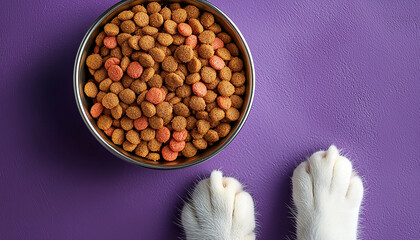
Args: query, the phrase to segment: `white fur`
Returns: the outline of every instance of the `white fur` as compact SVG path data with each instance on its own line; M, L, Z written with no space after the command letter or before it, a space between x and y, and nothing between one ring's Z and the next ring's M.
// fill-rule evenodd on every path
M340 155L338 150L335 146L331 146L327 151L320 151L315 153L306 161L300 164L295 170L292 178L293 186L293 198L297 211L296 221L297 237L298 240L353 240L357 239L357 233L359 212L363 195L363 185L360 177L356 175L352 168L351 162L346 158Z
M247 192L243 191L242 186L236 179L223 177L222 172L218 171L213 171L209 179L206 179L199 182L193 191L190 202L185 204L181 215L181 219L185 232L187 240L251 240L255 239L255 235L254 231L255 227L254 204L251 196Z
M335 146L331 146L327 151L320 151L313 154L308 161L301 163L295 170L292 178L293 188L293 199L297 209L296 221L297 235L297 240L357 240L357 231L359 212L363 194L363 185L361 179L353 171L351 162L346 158L339 155L339 151ZM190 202L185 204L181 216L182 224L184 228L187 240L250 240L255 239L255 227L254 204L250 195L242 190L242 186L236 179L223 177L221 171L213 171L210 178L199 182L192 193Z

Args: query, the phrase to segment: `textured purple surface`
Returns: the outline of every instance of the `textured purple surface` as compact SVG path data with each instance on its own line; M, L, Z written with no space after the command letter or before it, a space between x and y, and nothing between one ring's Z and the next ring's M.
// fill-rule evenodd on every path
M259 239L283 239L293 233L288 207L291 203L290 177L295 166L313 151L335 144L346 152L365 180L367 189L362 226L364 239L417 239L420 234L420 76L420 1L314 1L239 1L211 0L233 19L247 40L254 57L257 85L254 105L248 120L240 134L221 154L205 163L188 169L172 171L148 170L125 163L107 152L90 134L80 118L74 101L72 85L72 67L78 46L85 32L96 18L116 1L109 0L71 1L10 1L1 2L0 13L0 71L1 140L0 171L0 239L176 239L182 232L175 224L183 198L198 176L207 177L212 169L219 169L241 180L255 198Z

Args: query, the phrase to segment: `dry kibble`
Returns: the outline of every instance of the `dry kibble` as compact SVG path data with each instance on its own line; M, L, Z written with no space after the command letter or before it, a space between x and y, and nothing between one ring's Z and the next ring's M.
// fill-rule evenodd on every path
M191 61L193 57L193 51L191 47L191 46L186 45L182 45L177 48L175 52L175 55L180 61L185 63Z
M232 83L231 83L227 81L222 81L218 84L217 89L220 95L227 97L228 97L234 94L235 90L235 88Z
M208 44L203 44L199 47L198 52L198 53L202 58L206 59L210 59L213 55L214 57L214 50L212 46ZM202 65L204 65L203 63Z
M101 115L103 116L100 116L97 123L98 127L99 128L103 130L105 130L109 129L112 125L112 118L106 115Z
M136 24L140 27L144 27L148 25L149 23L149 15L146 14L148 13L142 12L138 12L135 14L133 19Z
M149 121L149 126L154 129L159 129L163 127L164 123L162 118L155 115L156 116L150 117L148 123Z
M176 22L176 23L180 23L185 22L187 18L187 14L186 10L185 10L181 8L177 9L172 12L172 20Z
M136 30L136 26L134 22L130 20L125 20L127 21L123 21L120 26L122 32L126 33L131 34Z
M118 105L119 101L119 99L117 95L113 93L108 93L103 97L102 101L102 105L106 108L109 109L111 109Z
M174 129L176 131L181 131L185 129L186 127L186 118L181 116L177 116L172 119L172 129Z
M146 157L148 155L149 151L147 144L147 142L143 141L141 142L137 145L137 146L135 150L135 154L141 157Z
M117 25L110 23L109 23L104 26L104 32L109 36L116 36L119 32L119 27Z
M214 130L210 130L204 135L204 139L208 142L213 143L219 141L219 137L218 133Z
M98 89L96 85L92 82L89 82L85 85L84 90L85 94L89 97L91 98L95 98L96 97L98 93Z
M200 34L198 37L199 41L204 44L209 44L213 43L215 39L215 35L213 31L207 30L206 30L201 33Z
M201 73L201 79L206 83L210 83L214 81L215 81L216 77L217 77L217 73L213 68L209 67L203 67L201 70L200 75Z
M127 104L131 104L136 100L136 96L134 91L130 89L127 88L123 90L119 93L119 96L120 100Z
M98 54L92 54L87 57L86 64L88 67L95 70L100 68L102 65L102 57Z
M150 141L155 138L155 130L154 130L150 128L147 128L141 131L141 139L144 141Z
M126 140L126 141L123 142L123 149L128 152L131 152L135 150L137 146L136 144L132 144L132 143Z
M126 134L126 136L125 136L128 141L133 144L137 144L136 145L140 143L140 137L137 131L133 130L129 130Z
M168 46L172 44L174 40L172 36L173 35L171 35L167 33L159 33L157 37L157 41L162 45L164 46Z
M149 24L154 27L158 27L157 28L161 26L164 22L163 16L159 13L154 13L150 15L149 20Z
M84 85L84 94L93 100L90 109L91 118L97 119L97 126L117 145L122 145L123 150L153 161L165 160L172 161L180 157L191 157L229 135L232 127L229 122L238 120L243 103L243 95L246 90L246 77L238 46L232 42L232 37L225 32L212 14L199 9L193 5L171 4L167 7L162 6L160 2L151 2L144 5L140 4L121 12L103 27L103 31L96 36L92 51L86 58L86 66L93 78Z
M234 121L238 120L240 115L239 111L235 108L232 107L230 108L226 111L226 119L230 121Z
M120 122L121 126L125 131L129 131L129 130L133 129L134 123L133 125L133 120L127 117L128 116L123 116L125 117L121 118Z
M225 119L225 112L220 108L217 107L213 108L210 112L209 117L210 115L211 120L215 121L219 121L223 119L224 117Z
M147 101L143 101L141 104L141 108L142 112L145 116L150 118L151 117L155 115L156 113L156 108L153 103L151 103Z
M130 106L126 109L125 113L126 112L127 117L128 117L134 120L141 117L141 113L142 115L140 108L137 106Z
M125 137L124 136L124 130L119 128L117 129L115 129L112 134L111 139L112 137L112 142L117 145L121 145L124 141Z

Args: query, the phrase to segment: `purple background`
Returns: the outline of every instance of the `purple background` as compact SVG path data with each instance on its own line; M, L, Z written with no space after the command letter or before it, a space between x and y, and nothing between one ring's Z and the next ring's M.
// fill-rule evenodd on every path
M0 13L0 73L1 138L0 173L0 239L175 239L182 234L176 223L184 196L198 177L206 177L214 169L222 169L227 175L236 177L246 184L256 203L259 239L283 239L294 232L289 210L291 194L290 180L294 167L313 152L334 144L343 149L365 180L367 189L364 205L362 238L367 239L418 239L420 229L420 1L415 1L314 1L241 1L211 0L214 4L230 16L243 33L253 54L256 70L256 88L254 105L248 120L238 137L218 156L203 164L187 169L172 171L149 170L123 162L106 151L90 134L79 116L73 96L72 79L73 62L81 39L94 20L116 1L110 0L94 0L14 1L1 2Z

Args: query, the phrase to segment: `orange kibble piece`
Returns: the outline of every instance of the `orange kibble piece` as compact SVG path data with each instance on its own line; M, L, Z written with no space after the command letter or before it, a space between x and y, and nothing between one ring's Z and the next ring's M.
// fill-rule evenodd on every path
M214 69L219 70L223 69L226 65L223 59L218 56L215 55L213 56L209 59L209 63Z
M175 139L171 139L169 145L171 150L175 152L178 152L183 150L185 146L185 141L176 141Z
M103 110L103 105L100 103L95 103L91 108L90 113L93 118L97 118L102 114Z
M219 96L218 98L217 96L217 103L220 108L226 110L230 108L232 104L232 103L231 99L228 97Z
M115 81L119 81L123 76L123 71L120 66L116 65L111 65L108 69L108 75L111 80Z
M170 131L167 127L163 127L159 129L156 132L156 137L155 135L156 140L162 143L163 143L167 142L170 138Z
M214 41L211 43L211 47L212 45L215 51L220 48L223 48L224 47L224 43L220 38L216 37Z
M179 131L174 131L172 136L174 140L175 139L177 141L185 141L186 137L187 139L188 131L184 129L185 130Z
M204 97L207 93L207 89L206 85L202 82L197 82L193 84L192 89L193 93L198 96L200 97Z
M139 78L143 72L143 68L140 64L139 62L135 61L129 64L127 68L127 73L130 77L136 79L134 78Z
M120 64L120 60L118 58L112 57L108 59L107 59L104 66L105 66L106 71L107 70L113 65L118 65Z
M103 132L108 136L111 137L113 132L115 129L112 127L109 128Z
M192 29L190 25L186 23L182 23L178 24L178 32L182 35L186 37L190 36L192 33Z
M162 157L167 161L172 161L176 160L177 156L178 156L178 152L172 151L169 146L165 146L164 148L163 146L162 153Z
M195 49L197 45L198 41L197 36L193 35L191 35L187 37L185 41L185 45L187 45L191 46L192 49Z
M162 102L164 102L163 101L165 97L164 91L163 91L159 88L154 88L156 87L152 88L146 93L146 100L154 104L158 104Z
M136 129L140 131L146 129L148 126L148 118L144 116L141 117L136 119L135 119L133 123L135 128Z
M115 36L109 36L104 38L103 42L106 48L107 47L109 49L113 49L117 47L117 40Z

